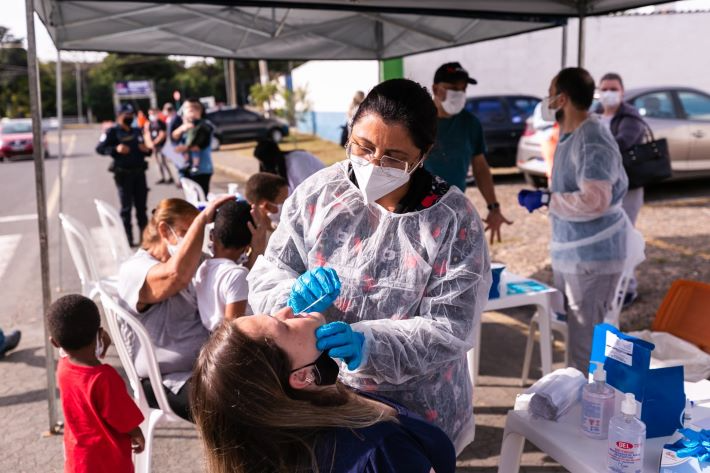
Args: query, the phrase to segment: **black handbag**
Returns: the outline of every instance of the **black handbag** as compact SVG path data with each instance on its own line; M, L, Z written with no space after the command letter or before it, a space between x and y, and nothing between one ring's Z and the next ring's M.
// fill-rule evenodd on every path
M664 138L656 140L651 129L646 122L642 120L646 128L646 132L645 136L646 142L635 145L622 153L623 165L627 173L630 189L641 187L659 182L672 176L672 172L667 140Z

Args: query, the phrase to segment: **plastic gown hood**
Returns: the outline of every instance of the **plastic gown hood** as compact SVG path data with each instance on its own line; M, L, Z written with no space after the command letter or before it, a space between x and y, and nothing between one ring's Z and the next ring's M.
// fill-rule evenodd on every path
M35 0L35 8L57 47L63 50L82 50L223 57L254 59L386 59L513 35L564 24L567 18L585 14L599 14L661 2L633 0L603 0L580 2L573 0L514 0L367 1L288 1L238 1L216 0L201 2Z

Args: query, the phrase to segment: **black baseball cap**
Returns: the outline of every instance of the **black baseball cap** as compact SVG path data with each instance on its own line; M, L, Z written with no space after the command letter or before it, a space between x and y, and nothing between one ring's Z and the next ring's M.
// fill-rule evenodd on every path
M129 103L123 103L125 104L120 104L116 109L116 115L125 114L133 114L134 112L134 107Z
M470 84L477 84L477 81L469 76L468 72L457 62L445 63L437 69L434 76L434 84L442 82L452 83L464 81Z

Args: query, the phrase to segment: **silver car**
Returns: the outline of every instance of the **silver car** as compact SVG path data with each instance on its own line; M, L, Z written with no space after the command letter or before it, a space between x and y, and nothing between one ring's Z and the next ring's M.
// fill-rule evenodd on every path
M625 92L625 101L634 106L650 126L656 139L665 138L668 142L674 179L703 176L710 176L710 95L696 89L681 87L650 87L629 90ZM525 132L518 145L517 162L518 167L525 175L527 180L538 187L546 187L547 183L544 160L540 151L542 141L548 139L552 124L539 119L535 123L535 116L540 117L538 108L529 121L530 129Z

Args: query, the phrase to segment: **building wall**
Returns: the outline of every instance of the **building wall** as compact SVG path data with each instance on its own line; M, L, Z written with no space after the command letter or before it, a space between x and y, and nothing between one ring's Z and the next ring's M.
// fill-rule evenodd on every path
M586 67L596 79L608 71L621 73L627 88L660 85L684 85L710 91L710 12L592 17L586 20ZM523 93L541 96L546 95L549 81L561 68L562 27L502 39L406 57L404 61L404 75L430 88L436 66L449 61L459 61L480 84L468 88L468 95ZM568 27L567 65L577 65L577 47L578 21L572 20Z
M340 141L341 126L345 124L347 108L355 92L359 90L366 92L379 82L378 77L379 72L378 61L310 61L300 66L292 71L293 84L294 88L305 87L307 90L312 112L306 116L304 121L299 123L298 130L308 133L315 133L321 137L336 142Z

